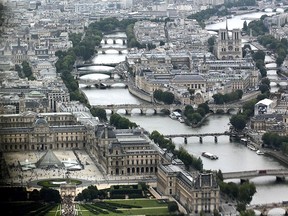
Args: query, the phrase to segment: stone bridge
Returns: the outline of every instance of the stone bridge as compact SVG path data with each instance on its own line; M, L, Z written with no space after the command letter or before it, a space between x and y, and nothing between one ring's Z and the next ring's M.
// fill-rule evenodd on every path
M97 52L99 53L101 52L102 54L106 54L106 51L109 50L113 50L118 51L119 55L120 54L124 53L122 52L126 50L129 51L129 48L123 47L115 47L111 46L109 47L100 47L96 48Z
M146 114L147 112L147 110L153 110L154 112L154 114L158 114L162 112L164 110L168 110L170 113L177 110L181 112L185 109L185 105L169 105L151 104L118 104L114 105L98 105L94 107L99 108L112 111L111 112L111 114L116 113L117 113L118 110L125 110L125 112L128 116L129 115L133 112L131 111L136 109L140 110L141 115L142 114Z
M121 104L117 105L110 104L112 105L98 105L94 107L100 108L111 111L111 114L115 113L119 110L124 110L127 115L131 114L132 110L136 109L140 110L141 115L142 114L146 114L148 109L149 110L154 110L154 114L158 114L162 112L164 110L168 110L170 113L174 111L178 111L183 112L185 109L186 105L180 104L182 105L178 105L172 104L173 105L159 104ZM238 112L242 110L242 105L240 104L225 104L219 105L213 104L209 104L210 111L211 111L215 113L220 110L224 111L225 113L229 113L229 111L234 110Z
M164 137L166 137L170 139L178 137L183 137L184 139L184 143L187 144L187 139L190 137L199 137L199 142L202 143L203 141L203 137L208 136L214 136L214 140L216 144L218 141L218 136L227 135L225 136L230 136L231 134L230 132L226 131L227 132L219 133L207 133L199 134L201 133L197 134L176 134L164 135Z
M223 111L225 112L223 113L229 113L231 111L236 111L237 113L242 111L242 105L239 103L236 103L232 104L208 104L210 111L214 112L212 113L217 113L217 112L222 110Z
M116 36L104 35L102 39L103 40L105 44L109 44L108 43L109 38L111 40L113 40L113 44L117 44L117 40L122 40L122 44L124 45L127 44L127 37L125 36Z
M116 84L124 84L124 88L126 85L127 87L128 81L121 79L122 80L117 79L113 79L99 80L83 79L79 79L77 80L79 84L84 84L88 86L97 85L101 84L102 83L108 86L112 86Z
M266 216L268 215L270 210L277 208L279 209L280 208L284 210L286 214L287 212L288 214L288 201L281 201L283 202L275 203L267 203L263 204L251 205L247 207L247 210L251 209L254 210L261 212L261 215Z
M255 170L247 171L231 172L223 173L223 179L240 179L242 183L243 182L256 177L265 176L275 176L276 178L276 180L284 180L287 175L288 177L288 169L266 169L264 170Z

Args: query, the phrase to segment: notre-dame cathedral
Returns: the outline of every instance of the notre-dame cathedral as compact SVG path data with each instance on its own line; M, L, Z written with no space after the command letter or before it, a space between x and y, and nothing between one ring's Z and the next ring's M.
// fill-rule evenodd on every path
M237 59L242 58L242 50L241 46L242 42L241 41L241 30L239 29L233 29L232 31L232 35L229 35L228 27L226 22L226 29L219 29L218 38L216 41L214 51L216 56L219 60L232 59Z

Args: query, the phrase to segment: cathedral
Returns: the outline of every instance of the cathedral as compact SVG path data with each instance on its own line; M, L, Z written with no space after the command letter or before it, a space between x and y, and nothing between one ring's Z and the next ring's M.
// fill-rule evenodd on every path
M241 37L241 29L233 29L232 31L232 35L228 33L230 33L228 29L227 20L226 23L226 29L219 29L218 37L215 44L214 54L219 60L223 60L230 59L228 60L234 59L238 59L242 58L242 49L241 44L242 46Z

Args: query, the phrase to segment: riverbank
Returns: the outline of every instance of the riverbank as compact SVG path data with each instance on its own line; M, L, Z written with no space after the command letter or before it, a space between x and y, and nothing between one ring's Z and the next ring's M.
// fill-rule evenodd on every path
M265 155L267 155L275 159L287 167L288 167L288 156L283 154L283 153L279 151L275 151L268 149L264 149L265 153Z

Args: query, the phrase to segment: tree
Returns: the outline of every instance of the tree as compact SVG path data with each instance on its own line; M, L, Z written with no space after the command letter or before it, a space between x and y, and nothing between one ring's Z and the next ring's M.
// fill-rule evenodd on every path
M167 91L163 93L163 102L166 104L172 104L174 101L175 97L173 93Z
M51 189L46 187L42 187L40 191L40 195L41 199L45 202L52 202L59 203L61 200L60 194L58 190Z
M196 124L200 122L202 120L202 116L198 113L196 112L191 114L190 114L187 116L189 121L193 123L191 124Z
M245 32L248 32L248 25L246 19L243 24L243 28L241 29Z
M262 94L266 92L269 92L270 89L268 85L266 84L262 84L259 86L259 90L260 90Z
M216 37L215 36L211 36L208 40L208 42L209 52L213 52L214 46L215 45Z
M249 204L252 200L253 196L256 192L256 188L254 184L252 183L243 183L245 184L241 184L239 188L239 195L238 200L243 203L245 204Z
M179 208L178 207L177 203L174 201L170 201L172 202L168 202L168 210L169 212L173 212L178 211Z
M254 61L261 60L264 62L265 58L265 54L266 55L264 51L260 50L259 50L253 54L253 57Z
M246 121L245 116L244 116L241 114L236 114L238 115L233 115L230 120L231 125L237 130L241 130L240 131L244 129L246 125Z
M93 106L90 110L91 114L95 117L98 117L100 121L107 121L107 115L105 110L103 109L98 108L94 107Z
M198 107L198 108L202 108L205 112L205 114L209 113L210 109L207 103L201 103L203 104L199 104Z
M264 78L261 80L261 84L267 84L265 85L270 86L270 79L268 78Z

